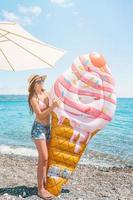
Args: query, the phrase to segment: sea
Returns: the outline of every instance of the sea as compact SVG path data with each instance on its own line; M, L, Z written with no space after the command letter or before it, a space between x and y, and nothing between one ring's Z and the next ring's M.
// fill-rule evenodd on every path
M133 167L133 98L117 98L117 105L116 112L112 121L102 130L97 133L90 141L85 151L80 160L80 164L88 164L97 166L114 167ZM30 113L29 109L26 95L0 95L0 154L17 156L36 157L38 155L30 134L32 124L35 116Z

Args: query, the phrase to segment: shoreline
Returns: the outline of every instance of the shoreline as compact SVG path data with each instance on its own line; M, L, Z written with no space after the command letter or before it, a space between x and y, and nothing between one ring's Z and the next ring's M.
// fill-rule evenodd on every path
M133 198L132 194L133 186L132 182L133 178L133 167L130 166L122 168L113 167L111 168L102 167L83 164L79 164L73 174L70 181L64 187L60 196L55 199L64 200L62 199L75 200L77 199L82 200L113 200L130 200ZM16 200L22 199L33 200L37 200L41 199L37 196L37 182L36 177L37 161L37 157L25 157L10 155L1 155L0 158L0 199L3 200L7 199Z
M107 164L103 163L103 165L95 161L94 162L92 161L87 160L86 162L86 158L82 158L84 159L80 158L82 159L79 161L78 165L90 167L93 167L100 170L105 169L105 170L118 169L133 169L133 166L131 165L120 165L116 164L116 165ZM21 160L22 159L31 161L32 160L37 162L37 156L29 156L17 154L6 154L0 153L0 157L6 157L10 159L10 158L15 159ZM85 159L85 161L83 160Z
M91 165L95 167L108 168L114 168L112 167L121 168L127 168L125 167L133 168L133 159L123 159L120 156L107 153L96 151L91 149L86 153L84 152L80 159L79 164ZM33 159L38 157L38 154L36 148L32 147L23 146L19 146L13 145L14 146L8 145L0 145L0 155L9 156L28 159L33 158Z

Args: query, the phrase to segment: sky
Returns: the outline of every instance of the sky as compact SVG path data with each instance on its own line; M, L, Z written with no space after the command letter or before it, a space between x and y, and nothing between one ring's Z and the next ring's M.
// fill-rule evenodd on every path
M17 72L7 71L0 71L0 94L27 94L27 85L28 87L27 79L32 73L47 74L48 76L45 86L49 90L56 79L60 74L67 70L76 56L88 53L92 51L98 52L104 55L111 70L112 71L116 86L116 91L117 97L133 97L133 19L133 1L131 0L90 0L17 0L5 0L0 2L0 21L16 21L22 25L24 29L25 29L42 41L46 42L55 46L66 50L67 52L65 56L57 63L54 69L48 69L44 68L39 70L34 70Z

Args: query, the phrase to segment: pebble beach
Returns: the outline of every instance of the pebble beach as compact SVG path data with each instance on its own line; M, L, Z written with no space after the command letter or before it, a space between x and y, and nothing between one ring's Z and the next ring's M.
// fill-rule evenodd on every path
M72 200L133 200L133 167L129 166L121 168L117 167L106 167L96 166L88 164L89 165L83 164L79 164L74 173L71 179L68 183L62 190L61 195L55 198L59 200L67 200L65 199ZM0 200L17 200L21 199L30 200L42 200L37 195L37 181L36 177L37 161L37 157L28 157L12 155L0 155Z

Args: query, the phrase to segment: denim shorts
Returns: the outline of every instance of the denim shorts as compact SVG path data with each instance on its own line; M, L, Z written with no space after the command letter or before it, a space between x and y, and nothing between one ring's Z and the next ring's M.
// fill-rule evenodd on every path
M42 139L49 140L50 138L50 125L46 125L42 124L39 122L35 120L32 126L31 133L31 138L34 139Z

